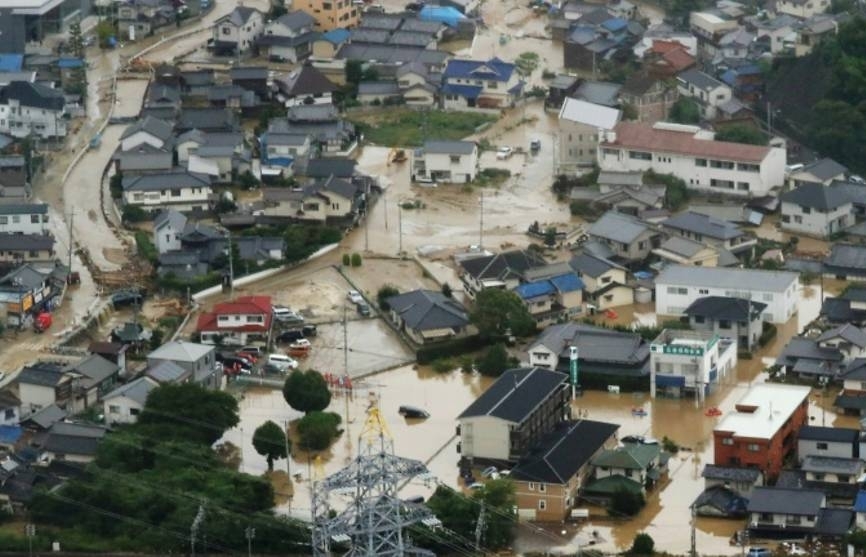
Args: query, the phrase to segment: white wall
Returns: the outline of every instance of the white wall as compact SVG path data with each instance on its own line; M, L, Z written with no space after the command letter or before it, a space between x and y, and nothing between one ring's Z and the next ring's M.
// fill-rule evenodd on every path
M425 153L425 166L427 175L432 177L434 173L441 172L445 172L450 173L450 179L442 181L448 181L452 183L462 183L473 180L476 176L477 172L477 150L469 155L453 155L429 153ZM451 158L456 157L456 162ZM467 173L469 176L468 181L466 177Z
M170 195L173 190L169 189L158 191L126 191L123 193L125 204L141 205L146 207L173 206L179 205L207 207L209 198L212 192L210 186L202 185L204 186L193 188L181 188L179 196Z
M460 420L461 430L461 455L467 457L509 460L510 442L509 422L490 416L480 416Z
M709 296L721 296L747 298L750 292L753 301L768 304L763 315L764 320L774 323L785 323L796 311L797 302L796 289L796 281L784 292L769 292L760 289L760 285L748 284L744 283L741 290L736 291L722 287L697 287L693 286L656 282L656 313L663 315L682 315L687 307L698 298ZM685 289L685 293L668 291L673 288Z
M19 383L18 388L22 416L28 416L38 410L55 403L55 389L52 387L48 387L23 383Z
M794 203L783 201L781 205L781 228L792 232L821 237L827 237L854 223L853 206L849 203L828 212L821 212L811 208L808 214L804 212L802 207Z
M804 457L810 456L849 458L854 458L854 443L847 443L807 440L799 439L797 446L797 454L799 462L803 461ZM818 449L818 443L826 445L825 449Z
M4 214L2 205L0 205L0 232L5 233L30 234L44 234L49 231L48 214L40 214L36 213L28 214Z
M49 137L64 137L67 132L67 122L63 115L63 111L56 111L48 109L19 106L17 101L9 101L11 104L0 104L0 132L9 134L19 138L34 134L44 138Z
M103 401L104 408L103 413L107 425L136 423L138 415L144 406L125 396L118 396L111 399Z
M164 142L148 133L144 131L140 130L121 141L121 151L129 151L143 144L147 144L155 148L160 149L164 146Z

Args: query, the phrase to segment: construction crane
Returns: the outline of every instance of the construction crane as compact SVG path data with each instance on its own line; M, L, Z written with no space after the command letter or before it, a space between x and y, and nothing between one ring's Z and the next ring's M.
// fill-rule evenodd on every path
M314 524L313 535L313 554L317 557L330 556L331 544L350 545L347 557L400 557L408 555L434 556L434 553L413 546L405 529L414 524L423 524L434 529L441 525L426 506L400 500L397 495L399 483L423 475L430 475L423 462L396 456L393 449L393 438L379 409L377 397L372 396L363 428L359 438L359 453L345 468L330 476L316 482L313 489L312 506ZM330 498L332 494L348 495L351 499L346 508L331 518Z

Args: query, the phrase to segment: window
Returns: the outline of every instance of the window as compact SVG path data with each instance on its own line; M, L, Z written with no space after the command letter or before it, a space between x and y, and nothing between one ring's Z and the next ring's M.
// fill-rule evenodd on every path
M734 182L730 180L710 179L710 187L729 189L734 189Z
M222 28L222 34L224 35L228 35L232 32L231 31L230 27L226 26Z
M705 317L703 316L695 316L695 323L699 323L700 324L705 323Z
M541 499L541 500L538 501L538 509L541 510L546 510L546 500Z
M817 443L816 444L816 448L817 450L821 450L823 451L828 450L828 443L824 442L819 442Z
M762 300L766 302L772 302L774 299L774 295L771 293L766 293L762 294Z
M612 278L611 277L603 276L605 277L601 277L600 283L602 284L606 284L610 282L611 282Z
M140 409L136 408L131 408L130 411L130 415L135 416L139 415L140 413Z
M756 443L749 443L747 446L747 450L751 452L756 452L760 451L760 445Z
M737 189L743 191L747 191L749 190L749 186L748 182L737 182Z
M117 405L109 405L109 413L112 414L119 414L120 412L120 407Z
M679 295L686 295L688 294L688 290L687 288L679 287L669 287L667 288L667 292L668 294Z
M710 167L720 169L734 169L734 163L729 161L710 160Z
M794 223L798 224L802 224L803 221L802 216L798 215L796 215L793 217Z
M802 209L803 214L811 214L811 207L801 206L801 211Z
M629 156L631 159L652 161L652 157L651 153L639 151L629 151Z
M12 218L12 222L16 224L19 223L20 223L20 215L14 215Z
M8 224L8 217L6 216L0 216L0 224L4 225Z
M751 172L760 172L760 165L744 163L737 163L737 170Z
M40 221L39 215L31 215L31 223L34 224L38 224Z
M725 437L727 438L722 438L722 445L729 446L733 446L734 444L734 439L731 437Z
M539 483L539 492L544 493L546 492L546 484L542 483Z
M699 294L703 295L707 295L709 294L709 290L707 289L699 289Z
M532 482L530 482L529 481L528 486L529 491L535 491L535 486L536 484Z
M707 159L699 158L695 160L695 165L699 167L707 167Z
M825 474L823 473L814 473L813 476L814 480L817 481L821 481L825 479Z
M15 416L15 409L6 409L4 413L4 415L5 419L13 419Z
M731 327L731 322L728 320L719 320L719 328L728 329Z
M39 252L37 251L31 250L28 252L29 256L29 257L34 258L39 256Z
M453 164L459 164L460 162L460 156L458 155L451 155L450 158L450 162Z

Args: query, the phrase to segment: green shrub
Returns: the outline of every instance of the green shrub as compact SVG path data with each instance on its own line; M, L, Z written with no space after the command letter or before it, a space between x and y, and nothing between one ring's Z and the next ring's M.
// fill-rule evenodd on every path
M147 212L142 208L140 206L127 204L123 206L122 215L122 221L129 223L137 223L146 221L149 217Z
M447 373L451 371L456 367L453 359L447 358L440 358L435 360L431 364L431 368L437 373Z
M386 284L379 288L377 295L377 301L379 308L385 311L390 311L390 306L388 305L386 300L391 297L398 295L400 292L395 286L390 284Z
M136 231L134 236L139 254L145 259L152 263L156 263L158 259L158 252L152 241L150 236L147 232L141 231Z
M623 488L614 492L611 498L609 510L610 514L616 517L630 517L638 514L645 504L644 496L638 492L634 492Z
M350 266L351 262L351 255L345 252L342 256L342 265L345 266Z
M297 429L299 435L301 448L318 451L327 449L335 438L341 433L338 427L341 421L340 415L332 412L313 411L308 413L298 422Z
M425 345L417 350L416 357L419 364L428 364L437 359L462 355L476 351L489 345L494 339L483 339L476 335L430 345Z
M362 257L360 254L356 252L351 255L351 266L354 267L360 267L362 264Z
M764 347L777 336L777 328L773 323L764 322L763 325L762 333L759 338L758 342L760 347Z

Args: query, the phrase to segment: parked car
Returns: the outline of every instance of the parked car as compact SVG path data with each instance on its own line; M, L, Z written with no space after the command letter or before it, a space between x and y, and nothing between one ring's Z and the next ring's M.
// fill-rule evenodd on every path
M305 338L304 332L300 329L293 329L289 330L286 330L279 333L276 338L277 342L284 343L289 343Z
M405 418L424 419L429 418L430 416L429 412L420 408L408 405L404 405L399 407L398 413Z
M241 371L251 372L253 367L251 363L246 359L241 357L233 356L228 357L223 357L221 362L225 368L231 369L236 367Z
M289 308L282 306L273 306L273 312L274 318L281 323L303 323L304 319L303 316Z
M118 292L112 295L111 299L112 305L116 308L134 306L140 306L143 302L143 296L140 292L134 291L121 291L123 292Z
M364 298L358 291L354 290L349 290L347 294L348 300L354 304L358 304L364 302Z
M260 358L266 354L265 350L261 346L257 346L247 345L238 350L239 354L240 353L248 354L253 356L257 359Z
M490 466L486 468L481 472L482 477L487 478L491 478L498 477L498 469L494 466Z
M531 151L536 152L540 150L541 148L541 143L540 139L536 138L532 139L530 143L530 147Z
M504 160L510 158L513 153L513 149L510 147L501 147L497 149L496 158L500 160Z
M747 556L750 557L771 557L772 553L769 548L763 547L750 547Z
M300 329L305 337L312 337L317 336L317 329L316 325L307 324Z
M362 301L356 304L357 311L360 315L364 317L368 317L372 315L372 312L370 307L367 303Z
M245 359L253 364L254 364L259 360L261 356L257 354L247 352L242 350L235 353L236 356Z
M278 371L283 372L296 369L298 366L298 362L294 359L286 355L280 354L270 354L267 359L267 366L271 366L277 369Z

